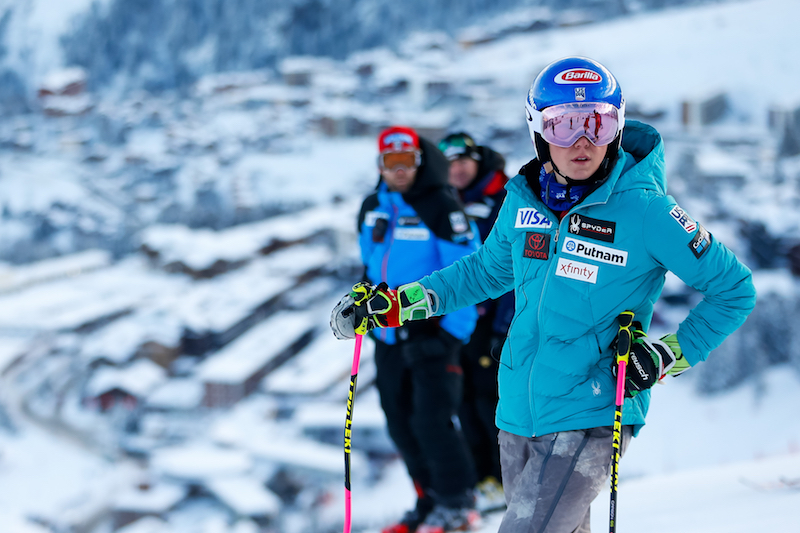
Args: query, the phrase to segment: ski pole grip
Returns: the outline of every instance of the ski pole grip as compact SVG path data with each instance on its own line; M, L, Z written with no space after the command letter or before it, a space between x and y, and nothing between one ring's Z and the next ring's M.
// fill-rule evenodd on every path
M617 376L615 404L620 407L624 400L626 373L633 340L633 336L630 329L632 325L634 317L634 313L630 311L623 311L618 317L619 328L617 338L615 363L617 367Z
M617 336L616 355L616 361L618 365L621 360L627 365L633 342L633 335L630 329L633 323L634 313L630 311L624 311L618 315L619 328Z

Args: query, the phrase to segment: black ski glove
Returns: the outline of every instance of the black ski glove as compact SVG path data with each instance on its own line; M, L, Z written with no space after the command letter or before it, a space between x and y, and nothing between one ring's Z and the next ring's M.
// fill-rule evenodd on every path
M635 321L631 329L633 341L626 370L625 397L635 397L638 393L650 388L670 371L676 363L677 357L666 343L661 340L648 337L645 332L641 330L641 324ZM613 366L613 373L616 378L617 366L615 359ZM616 352L616 339L612 346Z

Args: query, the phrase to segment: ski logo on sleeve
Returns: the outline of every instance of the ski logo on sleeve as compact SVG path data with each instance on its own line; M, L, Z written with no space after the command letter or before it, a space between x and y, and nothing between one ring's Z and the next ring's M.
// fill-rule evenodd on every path
M561 257L558 261L556 272L557 276L563 277L584 282L595 284L597 283L597 275L599 271L599 267L595 265L574 261Z
M523 257L531 259L547 260L549 256L550 235L545 233L529 232L527 233L523 252Z
M580 236L612 243L614 242L616 226L615 222L596 219L576 214L572 214L569 219L568 232Z
M693 253L698 259L707 251L711 244L712 240L711 234L700 224L698 224L698 229L695 235L688 245Z
M577 255L581 257L609 264L625 267L627 263L628 252L580 240L569 236L565 238L562 248L563 252L570 254Z
M534 208L519 208L517 214L515 224L515 228L548 228L552 227L552 222L544 215Z
M694 232L697 228L697 223L681 208L677 205L675 205L669 214L686 232L690 234Z

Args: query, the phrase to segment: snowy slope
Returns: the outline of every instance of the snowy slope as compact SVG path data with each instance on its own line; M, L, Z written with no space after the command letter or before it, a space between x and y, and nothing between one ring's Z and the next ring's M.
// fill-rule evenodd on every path
M794 531L796 527L796 509L800 502L800 428L795 409L800 402L800 383L790 368L778 367L768 372L761 384L748 384L711 398L698 396L685 378L669 379L665 385L657 387L645 428L632 442L620 465L619 510L619 532L666 533L675 531L713 533L748 533L756 529L767 531ZM414 502L415 495L402 466L398 464L387 470L385 478L374 487L355 483L352 489L355 524L369 531L397 517ZM608 529L609 493L605 489L592 505L592 530L598 532ZM495 533L501 514L488 516L480 533ZM343 512L340 501L325 511L332 521ZM356 401L359 407L375 399L366 393ZM793 486L783 487L782 479ZM359 425L357 413L353 425Z

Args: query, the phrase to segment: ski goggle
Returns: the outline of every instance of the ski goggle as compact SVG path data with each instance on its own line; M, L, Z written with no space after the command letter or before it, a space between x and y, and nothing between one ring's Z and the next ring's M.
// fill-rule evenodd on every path
M389 152L378 155L378 164L381 169L390 170L394 170L399 167L410 169L417 168L421 163L421 156L419 151L407 151L403 152Z
M550 144L564 148L572 146L580 137L585 137L596 146L604 146L611 143L624 126L624 116L613 104L584 102L586 103L570 103L551 106L540 111L528 109L532 119L529 123L529 128L533 131L540 134L544 140Z
M471 157L477 160L481 158L476 149L475 143L471 138L461 134L451 134L444 139L439 143L438 147L449 161L453 161L461 157Z

